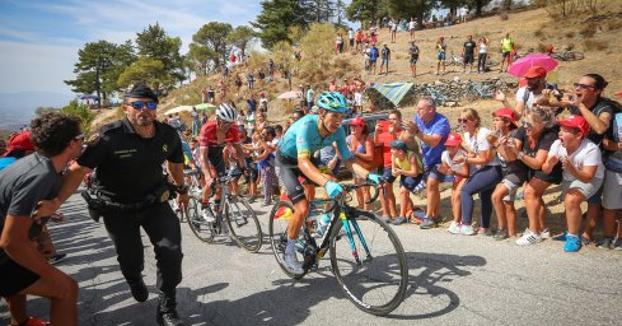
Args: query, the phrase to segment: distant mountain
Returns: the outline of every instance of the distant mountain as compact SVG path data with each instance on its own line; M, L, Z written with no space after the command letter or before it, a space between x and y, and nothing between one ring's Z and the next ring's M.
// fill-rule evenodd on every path
M0 92L0 129L16 129L28 124L38 107L60 107L64 106L75 97L75 95L50 92L34 91L27 91L23 92Z

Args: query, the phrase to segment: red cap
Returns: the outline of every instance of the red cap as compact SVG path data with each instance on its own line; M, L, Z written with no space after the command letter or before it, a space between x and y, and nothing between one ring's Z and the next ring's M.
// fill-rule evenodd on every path
M546 77L547 73L546 69L540 66L533 66L522 76L525 78L542 78Z
M462 139L460 134L455 132L451 132L448 137L444 144L446 146L458 146L462 143Z
M34 146L31 141L31 131L24 131L26 132L17 133L13 134L9 139L6 150L5 154L16 150L29 151L33 151L35 150Z
M352 126L358 126L363 127L365 125L365 121L364 119L360 117L355 117L357 118L352 119L349 124Z
M590 128L590 127L586 120L580 115L571 115L566 118L562 120L558 121L560 125L565 127L577 129L585 136L588 132Z
M498 117L502 117L507 119L513 124L517 127L516 115L513 109L509 108L500 108L493 112L493 116Z

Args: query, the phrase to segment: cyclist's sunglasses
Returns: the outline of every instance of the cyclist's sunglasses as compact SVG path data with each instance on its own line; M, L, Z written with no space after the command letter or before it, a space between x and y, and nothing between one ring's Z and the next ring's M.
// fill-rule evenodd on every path
M156 110L157 108L157 103L152 101L144 102L146 101L134 101L129 103L127 103L135 109L137 110L141 110L145 108L146 107L149 111Z

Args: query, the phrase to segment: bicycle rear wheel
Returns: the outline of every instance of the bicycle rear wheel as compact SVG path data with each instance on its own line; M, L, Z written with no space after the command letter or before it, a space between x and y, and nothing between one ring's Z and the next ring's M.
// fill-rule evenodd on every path
M345 231L342 236L333 235L330 250L333 271L340 285L351 302L358 308L368 313L380 316L387 315L401 304L404 298L408 284L408 268L403 248L395 232L385 223L371 213L353 210L354 215L342 220ZM339 228L335 228L335 232L339 232Z
M225 218L233 239L237 242L239 246L251 252L258 252L261 248L263 239L263 235L261 229L257 216L252 208L245 199L235 196L231 196L225 203Z
M288 271L283 260L283 256L287 243L287 230L294 208L290 201L280 201L275 205L274 205L270 213L269 220L269 237L273 253L277 262L283 271L290 277L296 279L301 279L306 273L299 274L295 274ZM297 252L298 259L303 261L303 256ZM302 228L299 232L303 232Z
M201 206L198 200L194 197L190 197L189 201L186 215L188 224L191 230L196 237L203 242L212 243L214 239L216 232L214 228L214 223L208 222L203 218L201 210ZM210 210L210 214L214 215L213 214Z

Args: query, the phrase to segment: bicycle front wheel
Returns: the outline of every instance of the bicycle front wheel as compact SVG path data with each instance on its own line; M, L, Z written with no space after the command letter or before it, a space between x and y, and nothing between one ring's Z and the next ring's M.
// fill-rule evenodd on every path
M354 210L353 215L341 220L343 233L333 235L330 249L332 269L340 285L351 302L358 308L368 313L380 316L387 315L401 304L404 299L408 283L408 268L403 248L396 234L387 224L371 213ZM340 232L337 227L334 232Z
M225 216L232 238L237 242L239 246L251 252L257 252L261 249L263 238L262 230L255 212L245 199L235 196L233 196L226 201L225 210Z
M198 200L194 197L190 197L187 209L186 216L187 216L186 220L191 230L196 237L203 242L212 243L214 239L216 232L214 228L214 223L206 221L202 215L201 206ZM213 215L210 209L209 214Z

